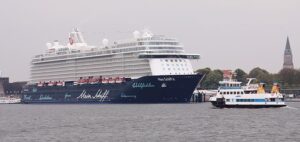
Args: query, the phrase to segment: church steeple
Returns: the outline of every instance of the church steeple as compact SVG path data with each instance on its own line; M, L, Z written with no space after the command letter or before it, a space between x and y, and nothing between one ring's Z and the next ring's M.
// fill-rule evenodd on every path
M292 69L294 68L293 63L293 59L292 52L289 41L289 37L287 37L286 47L285 48L284 55L284 59L283 68L288 68Z

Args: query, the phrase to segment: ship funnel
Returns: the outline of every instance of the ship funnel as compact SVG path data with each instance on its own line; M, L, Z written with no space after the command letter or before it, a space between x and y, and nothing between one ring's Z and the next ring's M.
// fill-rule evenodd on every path
M140 38L140 35L141 37L139 30L138 32L137 30L133 32L133 35L135 39Z
M106 47L108 46L109 40L105 38L102 40L102 43L105 48Z
M69 36L69 41L71 45L75 43L85 43L84 39L81 32L80 32L78 28L74 28L73 30L74 31L70 33Z

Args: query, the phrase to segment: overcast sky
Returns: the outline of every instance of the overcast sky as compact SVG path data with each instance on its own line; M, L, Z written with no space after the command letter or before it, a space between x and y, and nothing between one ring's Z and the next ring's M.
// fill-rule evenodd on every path
M232 69L241 68L247 72L256 67L261 67L273 73L277 72L282 68L283 58L283 53L287 36L290 36L290 42L294 58L294 64L296 68L300 67L300 0L117 0L84 0L80 1L74 0L1 0L0 9L0 68L3 76L9 76L12 81L17 81L28 80L30 76L30 60L34 55L42 53L46 50L45 42L50 42L54 40L58 40L64 43L67 42L68 34L74 27L78 27L83 33L86 41L92 45L100 45L103 38L107 38L111 41L130 38L134 30L150 29L154 33L167 35L176 38L184 44L186 52L193 53L199 53L202 59L193 63L194 69L209 67L213 69Z

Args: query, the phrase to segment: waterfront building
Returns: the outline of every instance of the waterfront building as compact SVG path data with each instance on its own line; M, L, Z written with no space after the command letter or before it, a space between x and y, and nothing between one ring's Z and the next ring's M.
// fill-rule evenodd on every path
M28 82L14 82L10 83L8 77L0 77L0 97L7 96L19 96L21 95L22 87Z

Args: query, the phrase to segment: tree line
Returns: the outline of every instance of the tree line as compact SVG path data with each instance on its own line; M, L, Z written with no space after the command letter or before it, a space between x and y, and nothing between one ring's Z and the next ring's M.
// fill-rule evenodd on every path
M239 68L233 71L234 75L234 79L238 80L236 81L240 81L244 84L247 83L247 78L254 78L258 79L256 81L261 83L265 83L267 87L271 87L274 83L279 83L282 89L299 89L300 87L300 70L292 69L283 69L279 71L280 72L274 74L270 73L267 70L257 67L253 69L248 73ZM200 88L203 89L217 89L219 84L219 81L223 80L223 71L219 69L213 70L209 68L202 68L204 69L199 69L195 72L205 74L205 76L202 81Z

